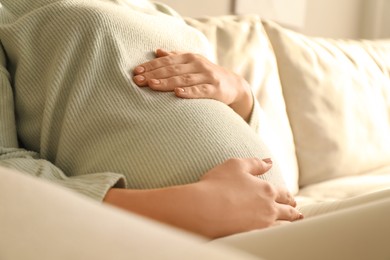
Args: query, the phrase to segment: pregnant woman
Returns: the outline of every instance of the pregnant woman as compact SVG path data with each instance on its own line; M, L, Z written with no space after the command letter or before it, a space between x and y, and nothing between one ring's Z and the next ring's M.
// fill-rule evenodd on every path
M294 199L285 188L277 165L256 133L257 105L245 80L212 63L211 50L202 34L187 25L168 8L145 1L123 0L0 0L0 166L11 168L61 185L97 200L209 238L215 238L257 255L281 256L271 259L288 259L296 256L305 259L335 259L332 254L343 255L340 259L364 259L367 247L371 259L389 259L372 255L388 256L388 246L380 246L388 232L389 200L338 213L326 215L256 232L240 233L302 219ZM2 226L0 252L22 253L27 245L34 253L38 247L46 252L52 250L58 258L58 252L74 252L92 245L92 251L103 259L102 249L111 254L110 246L119 244L121 232L113 228L114 236L98 231L101 224L111 229L100 204L98 210L80 210L79 205L95 205L88 200L80 204L69 202L68 197L60 199L42 185L34 186L34 180L28 188L16 172L0 169L2 180L16 178L9 186L1 181L2 203L6 210L1 211L0 219L12 219ZM185 238L172 242L163 237L154 237L145 225L133 222L134 230L125 229L126 236L124 260L144 251L137 242L146 239L145 248L153 250L157 244L164 248L156 253L175 253ZM19 194L27 194L28 200L43 207L24 207L25 199L18 203ZM54 235L40 235L43 230L62 230ZM102 246L95 246L94 241L106 238L110 240ZM50 243L61 237L66 243ZM23 250L17 247L13 240L23 244ZM187 252L196 259L197 250ZM73 241L78 245L74 248L67 246ZM171 233L169 229L162 229L160 233ZM30 239L31 232L40 239Z
M0 165L13 168L63 185L96 199L205 236L213 238L274 225L282 221L293 221L303 217L295 208L295 201L283 186L283 181L266 148L252 128L256 124L250 115L257 112L249 87L244 80L208 61L211 51L202 35L178 18L163 13L151 7L139 8L130 1L72 0L44 0L38 1L11 0L2 2L0 32L2 61L1 74L1 156Z

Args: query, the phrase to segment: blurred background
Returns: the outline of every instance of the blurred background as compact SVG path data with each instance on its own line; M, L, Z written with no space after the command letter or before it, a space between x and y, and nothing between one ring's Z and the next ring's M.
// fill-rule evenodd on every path
M390 0L157 0L160 2L165 3L172 7L182 15L192 17L215 16L233 14L257 14L264 18L271 19L280 23L285 26L307 35L314 36L336 38L348 38L352 39L365 38L369 39L386 38L390 38Z

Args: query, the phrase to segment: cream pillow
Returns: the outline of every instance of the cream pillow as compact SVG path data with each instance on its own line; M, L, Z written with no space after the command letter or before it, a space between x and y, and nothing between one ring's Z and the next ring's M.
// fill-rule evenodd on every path
M229 16L211 17L198 19L186 18L186 22L190 25L201 31L207 38L213 47L215 52L216 62L220 65L229 69L243 76L249 83L252 86L253 92L261 107L261 112L259 116L259 135L269 148L272 154L274 159L278 164L288 188L293 193L298 192L298 170L292 133L287 116L277 69L276 60L261 21L258 16L252 15L246 16Z
M283 28L267 20L264 25L274 49L277 59L278 67L289 118L292 127L300 172L300 185L304 186L310 184L337 177L361 174L390 164L390 40L371 41L365 40L338 40L308 37Z

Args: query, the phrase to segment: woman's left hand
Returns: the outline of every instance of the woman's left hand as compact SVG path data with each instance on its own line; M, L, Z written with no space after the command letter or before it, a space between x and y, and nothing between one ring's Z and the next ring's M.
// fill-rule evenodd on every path
M236 74L211 62L199 54L170 52L159 49L156 52L156 58L138 66L134 70L134 82L141 87L149 87L154 90L159 91L173 91L177 97L191 99L206 98L218 100L228 105L237 113L247 121L249 120L253 105L251 90L249 84L242 78Z

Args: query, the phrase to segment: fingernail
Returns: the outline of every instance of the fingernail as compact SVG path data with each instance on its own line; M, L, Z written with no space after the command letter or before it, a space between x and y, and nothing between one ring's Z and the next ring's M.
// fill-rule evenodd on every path
M150 82L155 85L158 85L162 82L160 80L156 79L151 79Z
M299 213L299 220L304 219L304 215L301 213Z
M294 205L294 208L297 204L296 200L293 198L292 200L292 204Z
M136 73L143 73L145 70L145 68L141 66L136 67L134 70Z
M141 82L145 81L145 77L141 75L138 75L134 77L135 81L140 82Z
M266 158L262 160L268 164L272 164L273 163L271 158Z
M176 91L180 93L184 93L185 92L184 88L176 88Z

